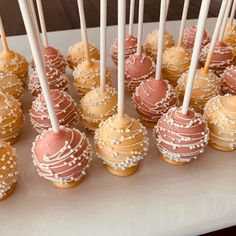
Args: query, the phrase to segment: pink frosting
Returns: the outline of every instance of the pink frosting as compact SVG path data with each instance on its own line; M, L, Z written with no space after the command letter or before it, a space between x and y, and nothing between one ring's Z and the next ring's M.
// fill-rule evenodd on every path
M168 111L170 107L174 106L177 102L177 98L176 93L172 86L170 85L168 81L164 80L163 80L150 79L146 81L141 83L139 87L137 87L133 96L133 100L137 111L143 119L149 122L156 124L156 123L161 116Z
M125 59L127 59L130 55L135 53L137 48L137 39L133 36L131 35L127 35L125 39ZM113 61L117 66L118 62L118 40L116 39L110 50L111 57Z
M61 127L59 132L56 133L51 130L47 130L42 134L37 136L32 148L33 157L33 161L37 168L39 175L51 181L65 184L70 182L79 180L82 176L86 174L86 170L91 159L92 151L88 140L85 135L78 130Z
M60 125L62 125L68 127L73 127L76 123L79 118L77 105L70 95L62 91L56 90L51 90L51 95L53 102L56 114ZM44 97L41 93L33 102L30 110L30 114L31 122L36 131L40 133L41 132L51 127L51 123L50 121L48 112Z
M225 94L230 93L228 94L236 95L236 66L231 66L227 68L226 69L222 75L221 76L222 80L221 89L222 93Z
M212 56L211 61L209 68L211 69L218 75L222 74L225 69L233 63L233 52L230 46L229 46L223 42L219 41L218 41L215 46L214 51ZM207 44L202 50L200 56L200 63L204 66L209 50L210 44Z
M184 30L183 41L184 46L186 49L190 49L192 50L194 45L196 34L197 27L195 26L192 26L188 27ZM211 41L210 36L206 30L205 30L203 34L202 44L202 48L203 47Z
M50 66L55 67L64 74L65 74L66 70L66 65L67 67L66 60L65 61L64 56L56 49L52 47L45 47L44 46L43 51L45 62L47 64ZM32 65L32 67L35 68L35 64L33 60Z
M129 56L129 57L125 62L125 81L127 86L132 93L138 85L139 86L141 82L155 76L155 64L150 57L149 57L145 55L138 55L134 54Z
M188 162L195 158L204 151L204 149L207 144L209 137L209 130L206 123L201 114L195 113L193 109L188 111L186 115L181 113L181 108L173 107L165 114L160 118L154 130L154 134L157 140L157 145L161 153L166 157L172 160L179 162Z
M68 80L67 76L57 69L58 68L46 66L46 73L48 82L50 89L57 89L67 91L68 89ZM30 78L28 86L29 90L33 96L38 96L41 92L42 88L41 90L40 80L39 79L37 70L35 70L32 74Z

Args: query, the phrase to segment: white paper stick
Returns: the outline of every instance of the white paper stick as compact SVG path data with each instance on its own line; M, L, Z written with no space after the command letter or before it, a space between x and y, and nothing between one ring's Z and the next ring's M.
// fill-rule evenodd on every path
M44 47L48 47L48 41L46 27L44 16L42 4L41 0L36 0L37 6L39 17L40 23L42 34Z
M233 5L231 11L229 22L231 24L233 24L234 16L235 16L236 6L236 0L234 0Z
M221 6L217 20L215 28L213 34L212 39L211 41L209 50L204 67L205 74L206 73L207 73L211 60L214 50L216 43L218 39L219 32L224 15L226 9L227 3L228 0L223 0Z
M212 0L204 0L202 2L200 11L197 26L196 37L194 45L192 57L188 75L188 78L186 86L184 98L183 102L182 111L183 114L187 114L188 112L191 95L192 88L198 63L199 56L201 48L205 25L207 18L210 2Z
M106 73L106 33L107 15L107 0L101 0L100 3L100 51L100 85L101 89L104 89L105 85Z
M135 1L136 0L130 0L130 8L129 23L129 32L128 30L129 34L129 35L133 35L133 29L134 15Z
M142 51L142 42L143 26L143 22L144 6L144 0L139 0L139 9L138 24L138 32L137 47L137 55L141 55Z
M162 56L164 40L165 21L166 13L166 0L161 0L160 18L159 23L159 28L158 41L157 54L156 71L156 78L157 80L161 79L161 74L162 60Z
M167 18L169 8L170 0L166 0L166 12L165 20L166 22Z
M1 17L0 15L0 32L3 48L4 51L9 51L9 49L7 41L5 32Z
M126 0L119 0L118 3L118 49L119 47L118 54L118 114L120 118L122 118L124 114L124 78L125 52L125 14Z
M219 36L219 41L222 41L224 36L226 26L228 19L231 6L232 0L228 0L227 6L225 12L223 20L221 26Z
M82 35L82 39L84 44L85 54L87 62L91 63L90 62L89 45L88 40L86 24L84 9L83 0L77 0L79 12L80 20L81 29Z
M189 5L190 0L185 0L184 3L184 5L182 15L180 29L179 33L178 44L176 44L180 47L182 45L183 35L184 30L186 22L187 16Z
M40 47L41 47L39 43L41 41L36 38L38 37L36 31L34 27L34 25L31 12L30 11L30 7L28 1L24 0L18 0L23 19L26 30L28 37L31 49L34 59L37 71L39 76L40 82L47 107L49 115L50 120L52 125L52 128L54 132L58 132L59 130L59 126L57 117L55 112L50 93L49 87L47 82L47 78L43 62L43 56L41 53Z

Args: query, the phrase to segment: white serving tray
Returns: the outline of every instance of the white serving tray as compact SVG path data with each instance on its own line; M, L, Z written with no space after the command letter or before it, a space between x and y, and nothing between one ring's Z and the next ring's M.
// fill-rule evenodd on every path
M24 96L23 103L26 119L22 136L15 146L18 154L18 169L20 173L18 179L17 187L13 195L6 200L0 203L0 236L49 236L53 235L62 236L89 236L93 235L106 236L123 236L132 235L136 236L167 235L194 235L215 230L236 224L236 151L227 153L220 152L208 147L203 155L197 160L185 166L172 166L161 160L152 137L152 130L149 130L150 138L150 144L148 156L143 162L138 172L131 177L115 177L108 173L104 168L101 161L94 156L89 172L84 182L76 188L65 190L55 188L51 183L38 176L32 162L31 153L31 146L36 134L30 124L28 114L32 99L27 91ZM49 33L49 43L59 49L65 54L69 46L80 39L80 30L72 30ZM30 50L26 36L9 37L9 47L31 59ZM88 29L90 41L99 47L99 28ZM176 38L179 27L179 22L167 22L166 30L172 32ZM109 48L116 36L117 27L108 27L108 42ZM149 23L144 25L144 36L158 26L158 23ZM128 114L137 117L130 100L127 95L126 100ZM111 70L115 84L117 71L108 55L109 66ZM211 33L214 26L215 19L209 19L206 26ZM188 21L188 25L195 23L195 21ZM79 129L84 130L80 124ZM91 142L94 137L90 136Z

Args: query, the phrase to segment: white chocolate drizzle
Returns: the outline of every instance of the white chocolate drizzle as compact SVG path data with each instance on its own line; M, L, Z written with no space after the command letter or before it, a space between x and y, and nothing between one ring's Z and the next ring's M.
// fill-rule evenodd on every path
M221 78L222 78L221 91L223 94L227 94L228 93L234 95L236 95L236 66L232 66L226 68L224 72L222 73Z

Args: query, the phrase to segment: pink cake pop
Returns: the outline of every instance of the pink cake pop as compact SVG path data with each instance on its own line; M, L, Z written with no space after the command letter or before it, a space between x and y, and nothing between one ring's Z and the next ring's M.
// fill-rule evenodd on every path
M50 90L51 94L52 100L57 117L60 125L62 125L68 127L74 127L79 117L77 105L70 95L63 91L55 90ZM38 133L40 133L44 130L46 130L51 127L51 124L48 112L43 94L40 94L33 102L30 110L30 114L31 122L33 126Z
M221 76L222 82L221 87L221 91L223 94L227 94L228 93L234 95L236 95L236 66L231 66L227 68L226 69L222 75Z
M48 82L50 89L56 89L66 91L68 90L68 80L67 76L60 71L54 67L46 66L46 73ZM29 82L28 87L29 90L34 97L37 97L41 92L41 88L38 72L35 70L31 75Z

